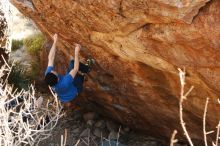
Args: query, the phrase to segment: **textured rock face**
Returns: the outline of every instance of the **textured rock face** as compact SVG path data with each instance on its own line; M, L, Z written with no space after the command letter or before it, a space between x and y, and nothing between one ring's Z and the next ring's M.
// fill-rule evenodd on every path
M19 1L13 0L13 4L23 13L34 21L38 26L48 37L58 32L60 41L59 48L64 55L57 57L59 69L63 71L63 64L67 64L66 56L73 50L73 43L81 43L85 48L82 52L82 56L87 57L93 57L96 62L95 66L86 85L84 95L84 102L89 102L93 108L108 116L112 117L135 128L147 131L152 134L165 137L170 137L171 133L175 129L182 133L179 122L178 109L179 93L180 88L177 67L186 67L187 73L187 89L193 84L195 88L190 95L184 105L184 118L193 139L202 139L202 117L206 97L210 97L210 103L208 107L208 112L207 123L208 129L215 128L218 122L220 115L220 106L217 101L220 94L220 31L220 0L181 0L177 1L163 0L99 0L95 1L89 0L46 0Z

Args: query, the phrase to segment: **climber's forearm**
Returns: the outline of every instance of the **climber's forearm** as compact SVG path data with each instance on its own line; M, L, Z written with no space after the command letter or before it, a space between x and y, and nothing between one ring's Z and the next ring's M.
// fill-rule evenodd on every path
M75 52L75 56L74 65L74 69L78 71L79 69L79 52Z
M54 41L48 56L48 61L49 59L48 64L48 66L53 66L54 64L54 62L56 50L57 36L55 33L54 37Z
M77 73L79 69L79 57L80 45L77 44L75 50L75 54L74 67L70 72L70 75L74 78Z
M53 66L54 64L55 55L56 49L56 44L55 41L49 53L48 58L49 62L48 60L48 66Z
M79 69L79 54L77 53L75 53L74 67L70 72L70 75L74 78L76 75Z

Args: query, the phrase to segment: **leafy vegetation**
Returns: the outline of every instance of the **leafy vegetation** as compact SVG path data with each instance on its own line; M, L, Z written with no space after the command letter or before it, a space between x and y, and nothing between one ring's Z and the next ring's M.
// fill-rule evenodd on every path
M4 76L11 71L10 65L3 64L2 68L0 68L0 89L1 93L0 102L0 118L1 122L0 126L1 136L0 146L28 146L39 145L38 143L43 140L51 136L51 131L55 128L58 121L64 114L63 114L61 105L58 102L57 96L54 96L54 100L51 104L49 108L48 108L47 104L43 104L43 96L37 97L35 93L37 92L33 86L26 90L22 90L20 91L16 90L12 91L13 85L8 85L8 79ZM18 63L14 67L12 74L15 80L17 75L23 74L23 71Z
M12 66L12 69L8 79L8 83L12 85L19 90L24 89L28 89L29 86L31 81L31 77L29 75L28 77L28 72L26 70L24 66L23 66L18 62L16 63Z
M32 80L35 80L39 74L40 70L40 66L39 61L40 63L40 56L39 58L40 51L43 45L46 40L42 33L38 33L23 40L24 44L24 45L27 49L28 53L33 56L33 60L30 62L31 66L31 72L29 74Z
M28 87L33 81L38 79L40 71L40 55L39 57L40 51L45 41L45 38L42 33L38 33L22 40L13 40L12 43L12 51L14 51L18 49L22 46L24 46L27 50L28 53L32 56L32 60L30 60L30 67L31 68L27 69L27 66L22 65L22 63L20 62L15 63L13 66L11 73L8 80L9 84L14 84L15 88L16 88L19 90L24 89L28 89Z
M11 47L12 51L16 51L17 50L23 46L23 40L12 40L12 49Z
M24 40L23 42L25 47L26 47L29 53L34 56L38 55L38 54L42 47L44 42L45 42L45 38L42 33L38 33L38 34L32 36L25 39Z
M40 65L39 61L32 61L31 63L31 67L30 78L33 80L37 79L40 73Z

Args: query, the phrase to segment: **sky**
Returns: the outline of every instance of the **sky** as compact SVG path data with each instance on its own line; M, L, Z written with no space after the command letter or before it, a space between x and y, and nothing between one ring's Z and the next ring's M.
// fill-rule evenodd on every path
M37 28L36 27L32 21L24 16L12 5L10 5L11 13L11 23L12 21L11 30L11 38L14 39L22 39L34 34L34 33L38 32Z
M10 32L9 34L11 39L22 39L27 37L37 32L38 32L37 28L33 22L28 18L27 18L22 14L11 4L10 4L9 0L0 0L0 9L2 9L4 13L7 20Z
M10 52L11 45L12 39L20 39L20 40L36 33L39 32L39 31L32 21L24 16L11 4L10 4L9 0L0 0L0 9L4 14L4 16L6 19L9 30L8 28L6 31L7 36L9 36L7 41L5 45L6 51L6 52Z

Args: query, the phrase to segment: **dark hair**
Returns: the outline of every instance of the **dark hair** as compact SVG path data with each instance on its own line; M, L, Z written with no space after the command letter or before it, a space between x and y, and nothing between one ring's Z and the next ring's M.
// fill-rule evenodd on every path
M44 80L46 83L46 84L50 86L55 86L53 85L57 84L58 80L58 78L55 74L50 72L51 73L47 73Z

